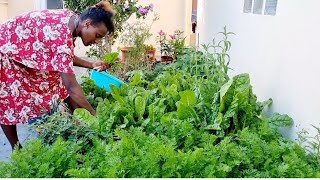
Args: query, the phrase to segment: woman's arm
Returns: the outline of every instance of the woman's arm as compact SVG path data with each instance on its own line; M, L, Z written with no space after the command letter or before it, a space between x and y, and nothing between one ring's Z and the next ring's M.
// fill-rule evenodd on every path
M82 67L86 68L93 69L93 65L94 63L80 58L76 56L75 57L73 61L73 65L76 66Z
M70 97L73 101L75 103L79 106L88 110L92 115L96 115L96 112L87 100L81 87L76 80L76 78L74 74L62 73L60 73L63 83L67 90L70 96Z
M76 56L75 57L73 61L73 65L76 66L92 69L98 70L99 71L103 71L110 67L110 65L102 61L92 62L82 59Z

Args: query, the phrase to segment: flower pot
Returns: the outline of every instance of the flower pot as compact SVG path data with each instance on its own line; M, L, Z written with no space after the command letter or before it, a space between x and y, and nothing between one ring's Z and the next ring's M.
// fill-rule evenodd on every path
M175 59L173 57L169 56L161 56L161 62L171 62Z
M155 61L156 59L156 54L155 56L156 50L154 49L148 49L150 50L146 50L145 55L146 53L146 59L151 61Z
M121 50L121 57L123 58L121 58L123 62L127 62L126 61L128 57L128 52L131 48L132 50L132 47L123 47Z

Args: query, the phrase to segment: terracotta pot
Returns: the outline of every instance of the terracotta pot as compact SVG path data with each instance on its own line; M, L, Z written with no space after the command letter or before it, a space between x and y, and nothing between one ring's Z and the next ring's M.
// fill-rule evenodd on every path
M161 56L161 62L172 62L174 60L173 57L169 56Z
M154 61L156 60L156 54L155 56L156 50L154 49L149 49L151 50L146 50L145 54L146 52L146 56L147 60Z
M128 51L133 48L131 47L123 47L121 50L121 57L123 58L121 58L124 63L127 59L128 55Z

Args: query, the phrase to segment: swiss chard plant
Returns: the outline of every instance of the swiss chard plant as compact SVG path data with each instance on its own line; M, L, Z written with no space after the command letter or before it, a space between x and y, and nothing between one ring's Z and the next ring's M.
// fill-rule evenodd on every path
M119 55L119 53L117 52L113 52L106 54L103 58L104 62L105 62L111 65L115 65L117 59Z

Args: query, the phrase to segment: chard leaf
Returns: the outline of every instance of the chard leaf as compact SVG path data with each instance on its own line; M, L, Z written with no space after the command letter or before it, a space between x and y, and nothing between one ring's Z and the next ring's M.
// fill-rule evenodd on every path
M131 82L130 83L131 86L136 86L142 83L141 76L142 75L138 72L135 72L134 76L133 77Z
M235 129L238 130L239 128L239 124L237 116L238 112L238 108L239 104L238 103L238 97L236 96L233 100L231 104L228 109L224 115L224 119L223 123L224 121L223 127L224 129L229 127L231 122L231 118L233 118L233 122L235 126Z
M117 52L111 52L113 53L109 53L103 57L104 62L108 63L109 64L115 64L116 61L119 55L119 53Z
M116 86L112 84L111 83L110 88L112 93L114 94L121 95L121 93L120 89Z
M212 109L211 107L212 111L212 114L209 122L212 123L213 123L216 117L218 116L220 104L219 105L220 93L215 93L214 98L212 102Z
M197 102L196 96L194 91L188 90L186 91L184 91L179 93L181 98L180 101L182 103L187 106L195 106Z
M223 121L223 114L222 113L218 113L218 115L214 122L213 127L216 127L216 130L222 130L221 125L221 124Z
M207 103L212 103L213 100L218 89L219 88L220 88L215 82L211 82L211 81L207 83L200 84L200 87L199 88L202 100Z
M111 114L109 118L107 118L105 123L104 127L107 133L111 132L112 131L112 127L115 121L116 117L115 116Z
M73 116L77 119L84 122L94 129L97 130L99 130L99 122L95 116L91 115L91 113L87 110L83 108L78 108L73 112Z
M273 101L270 97L268 100L261 102L257 102L256 109L256 111L259 115L262 111L266 110L271 107L271 106L273 102Z
M267 118L268 123L269 123L272 128L283 127L289 127L293 125L293 119L289 116L287 114L283 114L283 115L278 113L274 113L270 118Z
M233 79L230 79L227 83L222 86L220 90L220 103L219 112L225 112L231 102L232 102L234 90L233 81Z
M183 119L194 118L196 122L196 123L200 123L200 120L195 110L192 106L189 106L189 105L182 102L177 102L177 114L179 119Z
M166 105L164 104L165 98L160 99L159 97L158 99L156 99L154 103L150 104L148 107L148 112L149 116L148 116L151 121L152 122L157 121L155 120L160 119L165 112L166 108Z
M171 86L167 88L167 91L170 96L174 99L178 99L179 98L179 94L177 89L178 89L177 85L173 84Z
M127 117L124 117L124 123L119 126L119 128L124 129L127 125L129 123L129 119L128 121Z
M220 101L223 101L224 96L225 96L230 89L233 83L233 79L231 79L221 87L220 92Z
M113 123L113 119L110 117L112 116L111 113L113 109L113 108L110 103L108 99L105 99L104 101L98 104L96 112L97 114L97 116L96 116L98 120L100 125L100 130L102 131L106 131L106 129L108 134L109 132L109 127L111 127Z
M156 114L155 116L156 111L155 113L156 109L155 110L156 106L154 104L150 104L152 105L149 105L148 110L148 115L149 113L148 119L152 122L156 121L155 120Z
M236 92L240 92L246 95L247 96L249 96L250 90L251 88L249 75L247 74L242 74L238 75L233 78L234 80L235 93Z
M101 118L108 117L110 115L110 111L112 108L110 103L108 99L103 100L105 101L99 103L96 110L97 114L97 117Z
M124 97L123 97L119 95L112 94L112 97L117 100L120 104L126 106L124 105L128 105L127 104Z
M144 97L138 96L135 99L135 110L137 114L139 117L139 119L142 119L143 115L144 115L146 103L146 99L142 98Z

